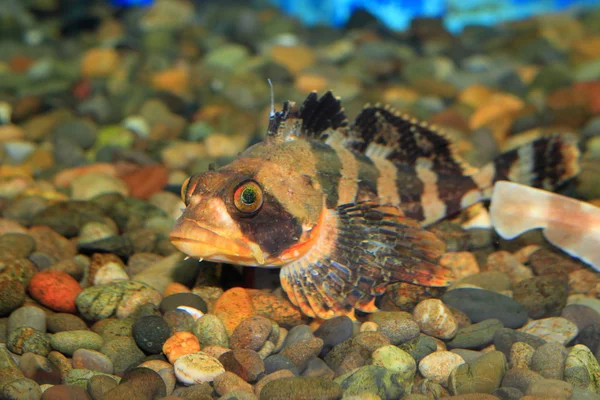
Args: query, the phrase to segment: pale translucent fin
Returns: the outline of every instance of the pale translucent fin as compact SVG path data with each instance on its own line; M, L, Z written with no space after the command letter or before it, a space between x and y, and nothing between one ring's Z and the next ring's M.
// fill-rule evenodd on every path
M540 189L536 189L520 184L504 181L496 183L493 192L490 209L492 224L500 236L506 239L511 239L529 230L541 228L544 235L548 241L567 253L589 264L596 270L600 271L600 208L587 203Z

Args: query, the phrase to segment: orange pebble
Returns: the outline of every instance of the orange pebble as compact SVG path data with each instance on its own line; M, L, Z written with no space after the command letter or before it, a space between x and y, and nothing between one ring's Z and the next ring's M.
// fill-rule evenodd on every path
M192 332L181 331L174 334L168 339L165 342L162 349L169 361L173 364L180 356L200 351L200 345L197 337Z
M254 307L252 303L252 299L245 289L238 287L234 287L223 293L216 301L214 307L213 312L224 324L229 335L231 335L239 323L243 320L254 315L255 311Z
M47 270L36 273L30 281L28 290L33 298L43 305L55 311L59 312L76 313L75 299L82 289L78 282L75 279L65 272L57 270Z
M164 294L165 297L173 294L180 293L186 293L190 292L189 288L186 286L182 284L177 282L173 282L168 285L165 289Z

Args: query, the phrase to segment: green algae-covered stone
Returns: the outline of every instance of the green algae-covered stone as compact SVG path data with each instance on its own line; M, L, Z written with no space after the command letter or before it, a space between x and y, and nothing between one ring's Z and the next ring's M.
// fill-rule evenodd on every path
M502 352L496 351L491 351L479 357L471 362L462 364L458 366L451 372L448 385L450 392L454 395L473 393L490 393L494 390L499 387L508 368L506 357Z
M66 375L63 379L63 384L68 385L79 386L86 389L91 378L98 375L105 376L109 377L113 379L117 382L120 382L121 378L117 376L103 373L87 369L71 369Z
M344 396L349 396L358 395L365 392L370 393L375 393L383 399L402 398L405 393L408 392L413 382L407 382L403 380L400 374L396 374L384 367L373 365L369 365L354 370L338 377L334 381L339 383L344 392Z
M595 393L600 393L600 364L588 347L579 344L572 347L565 361L564 380L576 386Z
M393 345L389 345L378 348L372 354L373 365L383 366L393 373L399 374L401 379L406 382L412 382L416 372L416 362L407 352Z
M21 327L9 333L7 344L7 348L12 352L20 355L29 352L37 354L46 357L51 350L50 343L50 339L47 334L28 327Z
M195 321L193 326L192 331L197 338L202 347L211 346L220 346L228 348L229 346L229 338L223 322L216 316L212 314L207 314Z
M101 336L94 332L85 330L77 330L75 331L66 331L57 333L51 336L50 340L50 344L54 350L56 350L67 356L71 357L76 350L80 348L95 350L99 350L103 344L103 340Z
M342 395L342 390L338 384L328 379L320 377L286 377L274 380L266 384L261 390L260 395L260 400L286 400L290 399L303 400L321 399L326 400L334 400L341 399Z
M497 330L503 328L502 322L497 319L488 319L459 330L454 338L448 344L449 348L477 349L481 349L493 342L494 336Z

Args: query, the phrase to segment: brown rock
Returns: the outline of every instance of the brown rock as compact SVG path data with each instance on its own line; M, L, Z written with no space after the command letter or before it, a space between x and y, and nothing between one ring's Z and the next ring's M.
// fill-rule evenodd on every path
M260 357L257 352L245 349L237 349L225 353L220 356L219 360L227 371L231 372L248 382L253 382L261 378L265 370L264 362Z
M82 76L89 78L105 77L112 73L118 66L119 58L117 51L111 48L92 48L84 54L81 64L81 72Z
M223 322L229 335L232 335L235 329L243 320L252 316L256 313L251 298L246 290L240 287L236 287L228 290L221 295L214 305L213 313Z
M152 165L142 167L135 171L120 178L128 185L130 196L140 199L145 199L162 190L164 186L168 183L168 172L166 168L160 165Z
M221 396L223 396L232 391L237 390L244 390L253 393L254 391L252 386L237 375L227 370L226 372L216 377L213 381L213 386L216 392Z
M308 339L300 340L284 347L280 354L289 358L300 371L303 371L306 367L310 359L315 356L318 356L322 349L324 343L322 339L313 337Z
M241 348L257 351L262 347L271 333L272 329L272 321L262 316L255 316L244 320L237 326L230 338L230 348L235 349Z

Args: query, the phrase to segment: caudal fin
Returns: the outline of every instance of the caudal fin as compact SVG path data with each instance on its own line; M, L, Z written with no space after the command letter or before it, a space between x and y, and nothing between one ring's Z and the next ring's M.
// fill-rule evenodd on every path
M553 191L562 184L574 177L580 172L579 160L580 154L575 136L571 134L554 134L549 136L541 137L515 149L502 153L493 161L485 166L473 177L484 193L485 198L491 197L493 186L496 181L506 180L537 188Z

